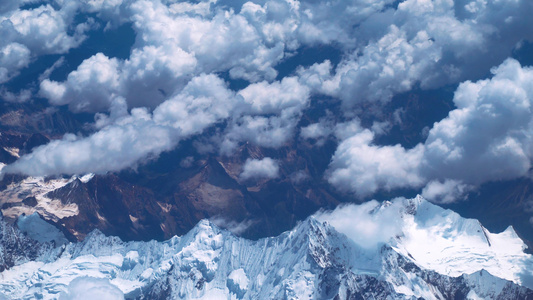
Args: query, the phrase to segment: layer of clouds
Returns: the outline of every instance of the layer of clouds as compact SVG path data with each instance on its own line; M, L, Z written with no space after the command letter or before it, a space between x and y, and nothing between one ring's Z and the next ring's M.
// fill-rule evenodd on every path
M152 112L145 108L134 108L128 113L124 99L115 98L111 115L98 115L96 126L101 129L89 136L85 137L68 134L62 138L36 148L29 154L23 156L14 163L4 168L1 172L8 173L19 173L35 176L58 174L64 174L105 173L109 171L116 171L134 166L138 163L157 156L162 152L173 149L178 143L182 139L198 133L206 128L227 117L233 107L231 103L235 97L231 91L227 90L223 81L214 75L202 75L191 80L181 92L163 103Z
M463 198L474 186L491 181L512 179L529 175L533 153L533 115L531 108L533 101L533 90L530 85L533 80L533 69L521 66L517 61L509 59L496 68L492 69L493 78L474 82L466 81L459 86L455 93L454 102L457 108L451 111L446 118L434 124L425 142L411 149L405 149L399 145L391 146L377 146L372 144L373 136L369 130L363 130L342 141L332 159L328 181L342 190L353 192L360 196L367 196L380 189L390 190L396 188L419 188L425 186L422 193L430 200L441 202L449 202Z
M95 299L104 300L120 300L124 299L124 294L118 287L112 284L106 279L90 277L78 277L70 282L67 292L60 295L59 299L64 300L91 300Z
M56 103L79 101L84 105L72 104L73 110L102 111L105 107L99 99L92 105L94 88L127 98L130 108L140 105L154 107L165 99L164 94L172 94L195 74L228 71L231 76L252 81L273 80L277 74L274 66L303 46L334 44L346 51L345 60L330 74L322 74L324 83L316 87L319 91L339 97L349 106L364 102L387 102L393 94L411 89L414 84L430 87L481 75L492 65L500 63L523 38L531 38L529 13L533 8L530 1L514 1L510 3L499 1L445 1L409 0L399 3L395 10L393 0L369 1L293 1L271 0L257 3L237 1L231 3L211 1L192 3L179 3L155 1L119 1L57 2L58 10L47 4L30 10L21 10L13 3L4 14L6 41L19 43L34 52L63 53L81 42L90 23L73 24L74 14L91 12L105 22L131 22L138 35L130 59L119 62L115 72L116 80L109 84L75 74L67 82L47 83L42 88L42 94ZM60 84L67 94L52 92ZM74 27L73 34L67 34L69 26ZM89 58L85 66L96 59Z
M68 134L64 138L39 147L4 169L3 173L19 173L36 176L41 175L63 174L104 173L132 167L173 148L182 140L200 134L207 128L223 122L229 123L226 130L221 133L220 139L216 142L220 151L228 153L241 141L250 141L258 145L269 147L278 147L291 138L303 109L307 107L309 99L309 90L292 77L270 83L262 82L252 84L237 93L230 90L222 79L212 74L203 74L191 79L180 91L163 102L152 111L146 108L134 108L128 112L126 100L119 96L112 97L108 114L97 113L94 126L97 131L92 135L85 137ZM96 74L82 75L106 81L105 68L101 68ZM102 90L94 90L94 94L102 93Z
M109 171L116 171L133 166L150 156L156 156L163 151L170 150L177 144L179 132L153 122L149 113L143 109L137 108L131 111L131 116L120 119L117 123L104 128L88 137L79 137L72 134L67 134L63 138L35 148L31 153L23 156L15 162L5 167L2 171L6 173L20 173L33 176L39 176L55 174L82 174L91 172L102 173Z
M283 59L292 55L303 45L310 46L334 43L347 50L353 50L358 45L365 45L368 37L357 40L359 34L356 29L371 16L387 9L393 0L348 2L336 1L327 3L273 0L258 4L250 2L233 4L235 10L228 10L223 1L218 6L216 2L207 1L196 3L163 3L159 1L108 1L80 4L76 8L81 11L98 13L99 18L111 21L113 13L120 22L132 22L137 38L129 59L117 62L112 58L105 58L98 54L88 59L63 82L45 82L41 87L41 95L49 99L55 104L69 103L74 111L106 111L105 101L113 95L125 97L130 108L138 105L153 107L162 102L167 94L172 94L181 88L192 75L216 72L228 72L232 78L240 78L253 82L276 79L277 71L273 68ZM91 76L90 66L96 62L112 80L108 82ZM104 100L94 94L95 90L100 91ZM97 73L98 69L91 72Z
M240 175L240 180L257 179L261 179L265 178L270 180L279 176L279 166L278 162L268 157L266 157L262 159L247 159L243 166L242 171Z
M68 105L73 112L95 112L94 134L86 137L67 135L24 156L3 171L37 175L115 171L134 166L175 147L182 140L200 134L207 128L220 125L200 148L230 155L240 143L249 142L262 147L281 147L295 136L300 119L313 96L327 95L342 100L344 116L355 121L336 124L328 117L300 130L300 138L322 141L333 134L340 142L327 175L328 181L341 190L367 196L381 189L422 188L426 196L436 201L447 202L462 198L475 186L491 180L504 180L527 175L532 165L530 93L531 72L510 59L493 71L493 79L462 83L453 98L457 108L428 132L427 141L411 149L398 146L379 146L372 144L376 134L386 134L388 123L375 123L370 130L361 128L356 117L369 112L361 109L371 107L370 113L377 113L395 94L408 91L417 86L428 89L484 76L491 66L500 64L521 41L532 38L532 1L408 0L398 3L393 0L369 1L293 1L271 0L254 3L245 1L202 1L193 3L155 0L125 1L108 0L82 2L60 1L23 10L12 0L0 9L0 84L8 81L40 55L65 53L80 44L94 24L92 19L76 25L75 15L90 13L108 29L129 22L137 36L128 59L119 59L99 53L85 60L63 80L53 81L42 75L39 93L53 105ZM277 79L276 66L303 47L318 47L330 44L342 51L342 61L336 66L328 60L298 70L288 77ZM22 102L29 99L28 91L0 90L7 101ZM231 91L221 77L227 76L233 79L243 79L251 83L240 91Z
M409 0L399 3L397 10L384 10L373 15L359 27L359 31L355 33L362 45L344 58L335 70L326 71L327 64L301 72L304 76L313 78L313 88L322 93L341 98L346 107L353 108L365 103L370 103L378 107L391 100L393 95L410 90L416 85L426 88L433 88L468 79L484 76L491 66L501 63L522 40L527 39L531 40L533 36L526 28L531 27L531 19L527 16L533 9L533 4L529 1L513 1L508 3L501 1L447 1Z

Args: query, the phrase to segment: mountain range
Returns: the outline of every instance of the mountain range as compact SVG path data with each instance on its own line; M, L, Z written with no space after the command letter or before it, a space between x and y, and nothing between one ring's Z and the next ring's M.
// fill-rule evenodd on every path
M533 298L532 256L523 252L526 247L511 227L498 234L491 233L476 220L463 218L455 213L432 204L420 197L411 199L399 198L389 202L342 206L332 211L322 211L301 222L293 229L277 236L253 241L238 237L207 220L200 221L193 229L183 236L175 236L165 241L127 242L96 230L88 234L82 242L68 242L58 229L54 234L43 235L50 225L36 215L26 216L16 227L2 220L0 235L2 274L0 278L0 293L11 299L90 299L103 294L108 299L339 299L527 299ZM367 227L380 227L368 232ZM363 238L370 233L374 238Z

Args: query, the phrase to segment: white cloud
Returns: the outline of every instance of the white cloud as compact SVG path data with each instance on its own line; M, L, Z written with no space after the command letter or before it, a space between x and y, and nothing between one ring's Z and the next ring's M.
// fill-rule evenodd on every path
M196 63L195 58L179 49L171 50L161 47L146 46L140 50L134 49L129 60L121 61L115 58L111 58L99 53L83 61L77 69L69 74L65 82L57 82L46 79L41 82L40 94L48 99L53 105L60 105L69 104L71 110L75 112L92 112L107 111L114 97L119 96L126 98L130 108L142 106L155 107L167 98L166 93L173 93L177 87L183 87L186 80L185 74L191 71Z
M0 7L0 34L2 38L0 42L0 83L6 82L17 75L21 69L27 67L31 59L46 54L62 54L78 46L87 37L83 34L90 28L90 21L76 25L72 24L77 7L75 3L65 4L57 9L48 3L35 8L22 10L18 7L28 0L17 3L10 1Z
M64 300L91 300L95 299L104 300L120 300L124 299L124 294L118 287L112 284L106 279L90 277L77 277L69 283L67 293L61 293L59 299Z
M212 125L220 120L228 118L231 114L236 104L235 95L226 86L223 80L214 75L201 75L191 80L181 92L163 103L154 110L154 119L157 123L166 125L179 129L182 135L191 135L199 133L204 129Z
M238 92L237 96L241 102L237 106L229 127L224 134L222 143L221 152L226 154L231 153L236 145L242 141L248 141L260 146L277 148L281 146L285 143L292 137L303 110L309 105L309 89L303 85L294 77L287 77L282 80L270 83L264 82L255 83Z
M371 144L374 136L368 129L353 133L341 142L332 159L328 180L341 190L353 192L360 196L367 196L381 189L388 190L396 188L418 188L426 185L423 191L424 196L431 200L439 202L449 202L461 199L476 186L486 182L511 179L528 176L533 158L533 113L531 109L533 102L533 90L530 85L533 80L533 69L527 67L523 68L517 61L510 59L492 70L493 78L474 82L467 81L461 84L455 92L454 101L457 108L451 111L446 118L434 124L425 142L411 149L405 149L399 145L391 146L376 146Z
M210 217L210 221L214 223L216 225L229 231L235 235L239 236L247 230L253 225L257 223L257 221L255 221L248 219L238 222L233 220L229 220L225 218L222 216L216 216L211 218Z
M334 227L336 231L344 234L358 245L366 249L376 249L380 244L389 242L390 239L401 233L401 226L402 226L399 209L398 201L393 202L382 210L379 202L373 200L359 205L352 204L339 206L334 211L322 211L315 214L314 217L321 222L327 222Z
M256 179L261 178L273 179L279 176L279 167L278 162L268 157L261 159L247 159L243 166L242 171L240 175L240 180L247 180L252 178Z
M82 31L75 31L73 36L67 33L71 24L76 8L75 4L70 5L66 4L59 10L54 9L51 5L47 4L32 9L24 10L19 9L14 11L2 21L9 23L10 27L13 31L13 41L24 44L33 51L40 54L51 53L65 53L70 49L79 45L85 37ZM4 30L8 26L3 24Z
M332 75L323 65L320 72L313 68L299 73L304 77L313 79L308 81L315 91L341 98L346 107L356 107L362 104L371 103L379 107L390 100L395 94L411 90L413 86L419 85L423 88L434 88L468 79L483 77L490 67L501 62L510 55L513 48L524 39L533 39L533 34L525 29L533 25L531 18L527 17L525 11L532 11L533 7L530 1L515 1L505 4L501 1L492 1L479 6L475 11L464 9L470 2L460 1L436 1L408 0L400 3L396 11L386 10L376 12L359 26L353 35L359 38L358 47L353 53L346 55Z
M62 56L56 61L55 61L53 65L48 68L39 76L38 81L41 82L46 79L48 79L53 72L58 68L64 65L65 61L65 57L63 56Z
M300 128L300 137L304 139L315 139L318 146L323 144L329 136L333 134L335 130L335 123L332 117L328 115L328 116L320 119L318 123L314 123L309 125L305 127Z
M30 50L25 46L21 44L17 43L11 43L0 49L0 84L9 81L13 77L17 75L19 70L25 67L27 67L30 61Z
M424 182L424 178L420 176L419 171L424 150L422 146L418 146L410 150L406 150L399 145L391 146L378 146L372 145L374 134L370 131L366 129L340 143L332 159L328 175L328 181L333 185L342 191L348 192L352 192L362 197L368 196L381 189L388 190L405 187L420 187Z
M45 145L36 148L29 154L24 155L20 159L4 168L3 172L20 173L33 176L38 176L56 174L69 174L104 173L108 171L115 171L134 166L140 161L144 160L151 156L156 156L164 151L171 150L178 142L178 133L166 127L154 123L147 111L137 108L131 111L133 115L120 119L117 123L104 128L88 137L80 137L70 134L65 135L62 139L53 141Z
M308 90L292 78L287 78L280 82L252 84L237 95L226 87L226 83L215 75L202 74L192 79L185 87L155 108L151 114L146 108L135 108L128 114L125 100L121 97L110 98L109 110L109 115L97 113L95 127L100 130L87 137L78 137L71 135L35 149L31 154L26 155L5 169L6 172L34 175L97 173L120 170L141 163L151 157L157 157L161 152L170 150L177 145L180 140L200 133L221 121L229 119L231 123L221 142L220 152L232 150L236 143L247 141L270 147L280 147L292 134L302 112L308 102ZM76 72L69 74L69 81L81 77L102 82L112 82L116 79L114 69L106 69L113 61L102 55L96 55L93 59L103 63L101 68L93 68L99 63L80 67ZM85 98L91 97L95 99L109 91L91 88L92 94L87 94ZM78 105L80 111L85 104L91 103L95 106L97 99L86 102L78 98L73 104ZM72 88L86 89L73 83ZM57 93L70 93L62 91L60 83ZM56 83L45 80L43 85ZM274 95L276 99L272 100L268 96ZM271 173L267 177L275 175Z
M533 115L531 109L533 102L533 91L530 86L533 81L533 70L529 68L522 68L519 63L514 60L508 60L492 71L494 78L473 83L468 81L461 84L455 93L454 100L457 108L449 113L448 117L435 124L431 130L425 143L426 153L424 157L427 166L425 172L429 177L458 179L470 184L479 184L486 181L511 179L527 175L530 168L533 155L533 138L531 134L533 127Z
M466 199L468 193L474 188L459 181L447 179L442 182L438 180L431 181L423 188L422 192L422 196L426 199L432 202L441 203L450 203Z
M118 92L120 83L118 74L119 62L117 59L109 58L100 53L84 61L81 65L74 71L69 74L66 83L60 83L46 79L41 82L41 86L40 93L49 99L51 104L58 105L70 104L71 111L77 112L84 111L89 107L94 107L98 110L104 110L108 108L112 96Z
M247 115L232 121L233 122L224 137L222 144L221 152L224 154L231 154L238 143L242 141L248 141L258 146L276 148L281 147L292 135L298 119L293 116L286 118L275 116L271 117L261 116L251 116Z
M81 137L70 134L65 135L62 139L53 141L45 145L35 148L32 153L23 156L13 164L5 167L4 172L25 174L36 176L56 174L70 174L103 173L110 171L116 171L137 165L148 159L158 156L161 152L173 149L181 139L200 133L204 129L229 116L231 110L234 104L234 94L226 89L224 82L214 75L202 75L193 79L180 93L163 103L151 113L146 108L134 108L128 115L123 98L115 98L110 115L98 115L96 126L100 130L87 137Z
M11 92L4 88L0 88L0 98L3 100L8 102L21 103L27 102L31 97L32 95L31 90L27 89L23 89L16 93Z
M67 82L46 82L42 87L41 94L57 104L73 101L78 102L70 106L76 111L105 111L105 103L111 103L106 99L95 99L90 96L94 90L102 90L102 97L123 96L131 107L143 106L154 107L165 99L164 94L172 94L180 89L192 76L207 73L229 71L230 76L256 82L264 80L272 81L278 73L273 67L290 53L298 48L300 43L309 44L339 42L354 45L353 31L354 26L392 1L349 3L340 0L326 5L318 3L271 0L261 5L248 2L234 12L223 5L217 6L215 2L203 1L195 4L187 3L174 3L166 5L158 1L141 1L125 5L120 1L93 1L79 5L78 10L100 13L101 18L112 21L111 14L118 14L117 18L131 21L138 37L128 60L118 62L118 66L113 66L115 62L107 61L110 66L102 65L104 69L115 69L114 76L119 77L108 83L92 77L77 76L75 70ZM96 61L101 61L102 57L88 59L80 68L86 68ZM64 86L66 93L60 94L58 86ZM308 34L310 27L316 31L313 37ZM333 14L337 15L335 19L329 18ZM95 105L85 105L94 101ZM62 9L68 11L66 4Z
M441 53L431 40L426 31L421 31L409 40L406 33L392 24L388 33L375 43L371 43L364 48L362 55L344 61L339 65L333 78L323 84L323 92L340 97L346 106L351 107L361 103L370 102L384 103L389 101L394 94L410 90L415 83L421 79L424 72L433 64L440 59Z
M249 85L237 94L244 98L245 109L252 114L279 114L283 112L286 114L298 113L307 105L309 96L309 89L298 82L298 78L294 77L286 77L279 81L269 83L265 81Z

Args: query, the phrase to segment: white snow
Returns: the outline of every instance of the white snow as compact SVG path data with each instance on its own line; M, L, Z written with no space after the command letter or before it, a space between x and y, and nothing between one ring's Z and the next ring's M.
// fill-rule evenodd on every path
M233 281L234 283L238 285L241 290L246 290L248 286L249 280L245 272L242 268L241 268L234 270L228 275L228 279Z
M453 211L444 209L429 202L418 195L415 199L400 198L381 204L375 201L365 203L361 205L350 205L339 208L329 213L322 212L317 215L319 219L327 221L340 232L345 234L356 243L367 250L361 254L368 259L360 259L355 263L360 267L365 266L372 271L379 267L379 262L371 264L371 259L379 256L375 251L383 244L389 244L399 253L412 259L416 264L424 269L433 270L444 275L455 277L484 270L495 276L512 281L518 284L525 284L521 278L525 274L533 274L533 257L523 251L527 247L510 226L502 233L491 233L476 220L463 218ZM380 236L366 244L359 236L371 233ZM367 226L361 228L360 220Z
M484 300L484 299L480 297L476 294L474 290L471 290L467 295L467 300Z
M518 238L511 226L503 232L498 234L488 232L477 220L461 218L458 214L450 210L445 210L422 199L421 202L417 202L418 207L416 215L404 215L402 231L405 235L398 240L396 246L400 253L412 256L417 264L426 269L433 270L441 274L455 277L465 274L470 274L482 270L486 270L491 274L521 284L521 273L531 271L533 266L532 256L524 252L526 246L522 240Z
M17 226L21 231L25 233L31 238L40 242L55 241L57 245L61 245L68 242L63 233L57 228L41 219L37 213L35 213L30 215L20 216L17 221Z
M19 153L20 151L21 150L15 147L4 147L2 148L13 156L17 158L20 158L20 154Z
M63 204L59 199L51 199L45 196L47 193L65 186L77 178L75 175L68 179L62 178L45 181L44 177L28 177L20 182L11 184L4 190L0 192L0 204L9 203L20 203L20 205L1 210L5 218L15 220L19 216L23 214L30 215L37 212L46 219L56 221L63 218L73 216L79 214L78 207L75 203ZM34 196L37 201L37 205L33 207L22 205L22 201L29 196Z
M84 183L86 183L90 181L95 175L96 174L90 173L87 174L80 177L79 178L80 181Z

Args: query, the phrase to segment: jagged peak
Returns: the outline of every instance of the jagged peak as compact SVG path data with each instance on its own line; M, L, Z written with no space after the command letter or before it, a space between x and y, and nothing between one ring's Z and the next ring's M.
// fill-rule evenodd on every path
M223 231L227 231L227 230L224 229L215 224L214 222L208 219L201 219L193 228L193 230L200 231L206 231L215 232L217 233ZM232 233L228 231L230 234Z
M311 216L300 222L291 230L286 232L287 233L293 236L296 235L301 235L301 236L305 235L312 236L321 233L327 232L334 228L326 222L319 221L315 216Z
M228 238L229 237L234 237L234 235L229 231L221 228L209 219L202 219L186 234L181 237L186 240L199 242L204 243L208 243L215 240L215 244L219 244L220 237Z
M123 242L119 237L115 236L110 236L106 235L101 231L98 229L94 229L86 235L84 239L81 243L88 245L96 242L97 241L101 241L105 240L109 242L110 243L114 243L118 244Z
M516 231L512 225L511 225L507 227L503 232L509 233L513 238L520 238Z

